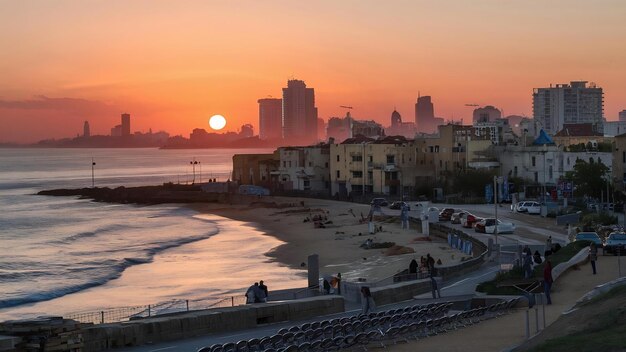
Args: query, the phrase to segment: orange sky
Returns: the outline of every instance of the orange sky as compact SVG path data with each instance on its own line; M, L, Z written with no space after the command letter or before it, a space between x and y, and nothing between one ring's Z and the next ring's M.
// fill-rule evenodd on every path
M258 127L257 99L271 95L278 98L289 77L302 79L315 90L319 114L323 119L344 114L339 105L352 105L354 117L374 119L387 125L394 105L406 121L414 120L414 104L418 93L433 96L436 116L470 120L472 109L464 103L489 104L503 108L505 114L532 114L532 88L577 80L591 80L604 88L606 119L615 120L618 112L626 108L626 1L539 1L463 0L455 1L314 1L176 1L136 0L34 1L0 1L0 141L32 141L52 137L72 136L81 131L83 120L90 120L93 133L107 134L123 111L133 115L133 130L162 129L187 136L194 127L208 128L207 118L218 112L228 118L227 130L236 130L245 122Z

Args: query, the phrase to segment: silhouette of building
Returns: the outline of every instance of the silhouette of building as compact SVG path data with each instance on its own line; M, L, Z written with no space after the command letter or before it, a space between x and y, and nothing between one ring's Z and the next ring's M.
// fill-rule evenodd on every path
M125 113L121 115L121 136L125 137L130 136L130 114L126 113Z
M90 126L88 121L86 121L84 122L83 131L83 137L87 138L91 136L90 133Z
M322 118L318 118L317 130L317 134L318 140L325 141L326 139L326 123Z
M414 122L402 122L401 114L394 109L391 115L391 124L387 130L385 131L385 135L392 136L402 136L410 139L415 137L416 129Z
M391 127L397 127L401 125L402 123L402 119L400 114L394 109L394 110L391 115Z
M619 121L626 121L626 110L621 110L623 111L619 112Z
M111 129L111 136L114 137L118 137L122 136L122 125L117 125L112 128Z
M545 88L535 88L533 91L533 114L535 119L540 120L545 131L553 135L563 129L564 124L572 124L591 123L597 132L603 132L603 92L601 88L592 83L587 87L587 81L573 81L568 84L558 84Z
M283 107L282 111L283 115L283 137L290 143L296 142L301 145L315 143L318 141L317 131L318 133L317 108L315 107L314 88L307 88L305 82L300 80L289 80L287 88L283 88Z
M437 130L437 124L438 120L435 118L434 111L434 104L433 104L430 96L419 96L415 105L415 122L417 131L425 133L435 133Z
M473 123L475 124L477 123L494 122L502 117L501 111L493 106L488 105L484 107L478 108L473 111Z
M349 111L347 112L346 117L342 118L338 117L331 117L328 122L326 131L326 135L328 139L334 139L336 143L340 143L347 139L352 137L352 118Z
M282 128L282 99L273 98L258 99L259 107L259 138L264 140L273 139L281 139L283 131Z
M241 126L241 127L239 135L242 138L249 138L254 136L254 129L252 125L250 124L245 124Z

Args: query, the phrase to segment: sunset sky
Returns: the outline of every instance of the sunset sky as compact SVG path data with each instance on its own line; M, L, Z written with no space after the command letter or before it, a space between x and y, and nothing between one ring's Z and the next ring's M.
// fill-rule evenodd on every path
M162 130L187 136L194 127L208 128L208 117L220 113L228 119L227 130L235 131L244 123L252 123L258 133L258 99L269 96L279 97L288 78L299 78L315 89L320 118L345 115L339 105L351 105L356 118L374 119L386 125L395 106L405 121L414 121L414 106L418 93L433 96L436 116L470 121L472 109L463 104L496 105L506 114L532 115L532 88L577 80L593 81L604 89L605 117L615 121L618 112L626 108L626 0L571 1L504 1L500 0L430 1L252 1L62 0L22 1L0 0L0 142L31 142L46 138L71 137L82 131L82 122L89 119L93 134L107 134L123 112L132 114L133 131Z

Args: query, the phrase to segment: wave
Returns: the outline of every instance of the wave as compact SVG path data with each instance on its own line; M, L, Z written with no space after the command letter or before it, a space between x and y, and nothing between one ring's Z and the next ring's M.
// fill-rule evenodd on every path
M152 247L148 247L144 249L145 256L133 257L127 257L120 260L109 259L98 262L83 262L90 265L86 267L72 268L67 268L65 272L90 272L86 275L90 280L83 283L52 288L48 290L27 294L19 297L0 299L0 309L15 307L20 305L46 301L50 300L105 284L120 277L126 269L132 266L144 264L152 262L157 254L166 250L206 239L220 232L217 227L213 230L202 234L204 235L181 238L175 240L152 243L146 245L157 245ZM19 274L6 274L5 278L10 280L17 278ZM93 270L98 271L109 271L102 275L93 275Z

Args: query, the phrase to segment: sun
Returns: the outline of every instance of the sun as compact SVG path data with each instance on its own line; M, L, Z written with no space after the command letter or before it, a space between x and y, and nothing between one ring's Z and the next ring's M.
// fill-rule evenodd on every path
M214 116L210 117L209 122L210 127L214 130L220 130L224 128L226 124L226 120L224 116L220 115L212 115Z

